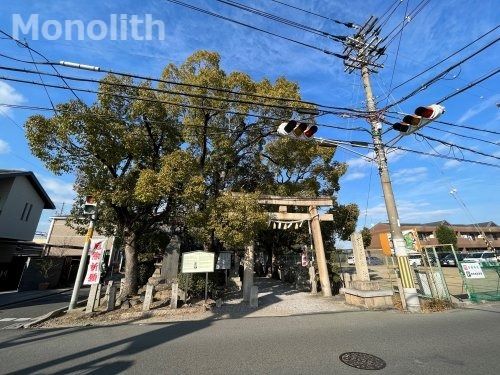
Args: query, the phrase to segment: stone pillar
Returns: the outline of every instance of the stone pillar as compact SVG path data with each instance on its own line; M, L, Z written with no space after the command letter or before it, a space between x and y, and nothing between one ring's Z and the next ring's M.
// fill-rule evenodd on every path
M112 280L108 281L106 289L105 296L108 297L110 293L111 288L114 284L114 282L115 281Z
M258 286L253 286L251 287L249 303L250 307L258 307Z
M309 274L311 289L311 294L317 294L317 285L315 277L316 274L314 266L310 266L309 269Z
M240 258L235 251L234 256L234 264L232 269L230 275L235 277L238 276L239 276L239 270Z
M143 304L143 311L149 311L152 303L153 301L154 287L155 286L151 284L147 284L146 287L146 291Z
M177 235L173 235L167 247L165 252L161 270L161 277L168 282L172 282L177 279L178 271L179 267L180 247L180 241Z
M99 307L101 300L101 284L97 284L97 291L94 303L93 311L96 311Z
M177 308L178 292L179 292L178 283L173 283L172 285L171 294L170 308L175 309Z
M116 293L116 289L117 289L116 285L111 284L111 285L109 288L109 292L107 302L107 311L113 311L115 307Z
M88 313L90 313L94 311L94 306L96 299L98 291L99 284L92 284L90 288L89 296L88 296L86 308L85 312Z
M351 240L353 248L353 252L355 263L357 277L355 278L360 281L370 281L370 278L366 259L366 255L364 247L361 233L356 232L351 235Z
M250 302L251 289L253 285L254 263L254 243L245 246L244 267L243 293L243 301Z
M121 278L123 279L120 279L120 289L118 297L118 299L120 303L124 300L125 300L126 296L122 294L124 293L125 278Z

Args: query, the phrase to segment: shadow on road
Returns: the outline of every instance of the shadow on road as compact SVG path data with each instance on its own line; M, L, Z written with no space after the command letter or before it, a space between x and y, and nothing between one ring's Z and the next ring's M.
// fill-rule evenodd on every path
M50 374L58 374L77 373L83 371L87 373L116 373L128 370L135 362L122 357L133 357L134 355L165 343L207 328L220 319L221 314L217 313L213 316L200 321L183 321L151 324L148 326L161 326L157 329L151 331L117 340L89 348L80 350L74 353L20 369L16 369L16 373L35 373L46 372L50 368L55 366L60 367L68 364L64 368L55 372L51 369ZM259 282L259 292L264 294L259 300L259 307L251 308L245 303L240 303L239 308L222 311L225 319L241 318L253 312L281 301L277 295L282 294L288 295L300 292L287 284L264 279ZM27 331L20 336L0 343L0 349L11 348L18 345L29 344L39 341L41 346L44 340L51 340L82 331L90 335L92 330L110 328L129 324L145 319L141 317L125 323L104 326L35 330ZM80 360L84 358L90 358L86 361L72 366L71 362ZM340 310L335 312L326 312L323 314L340 313ZM313 315L311 314L295 314L299 315ZM117 350L120 346L124 347Z

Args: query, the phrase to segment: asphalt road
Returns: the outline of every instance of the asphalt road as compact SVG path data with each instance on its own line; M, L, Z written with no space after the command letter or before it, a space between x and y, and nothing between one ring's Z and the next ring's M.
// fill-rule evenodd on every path
M69 302L71 298L71 290L62 293L49 295L44 297L8 305L0 307L0 329L7 327L13 324L28 323L33 319L49 312L69 305Z
M377 373L384 374L499 374L500 309L481 307L486 310L458 310L442 313L409 315L395 312L347 312L306 315L289 317L245 318L147 325L119 325L96 328L92 327L42 330L0 330L0 373L33 374L114 374L118 373L137 374L359 374L371 372L350 367L340 362L339 355L349 351L363 352L378 356L386 362L386 367Z

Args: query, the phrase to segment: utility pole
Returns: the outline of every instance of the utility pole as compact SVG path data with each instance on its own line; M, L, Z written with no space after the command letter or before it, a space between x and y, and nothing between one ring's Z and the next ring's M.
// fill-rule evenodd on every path
M346 70L350 73L356 70L360 70L366 97L366 106L369 113L368 120L371 126L375 157L377 163L386 207L391 232L391 236L396 257L400 276L403 288L402 298L406 301L407 309L411 312L420 312L420 305L409 263L408 256L401 228L387 163L387 159L384 145L382 141L381 131L382 127L374 100L370 79L370 72L376 73L376 69L383 67L375 62L385 53L385 47L379 47L382 41L379 37L380 27L375 27L377 20L373 15L358 31L354 36L347 38L344 53L347 57L345 61Z
M72 310L75 309L78 298L80 288L85 270L88 254L94 230L94 223L96 216L95 212L91 217L87 232L83 249L75 282L68 310Z

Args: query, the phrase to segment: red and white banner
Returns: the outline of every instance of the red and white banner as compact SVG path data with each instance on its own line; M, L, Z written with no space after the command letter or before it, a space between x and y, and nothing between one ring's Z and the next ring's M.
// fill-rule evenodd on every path
M105 251L105 245L106 239L101 240L91 240L89 251L89 262L85 278L82 285L90 285L99 283L101 274L100 265L102 259Z

